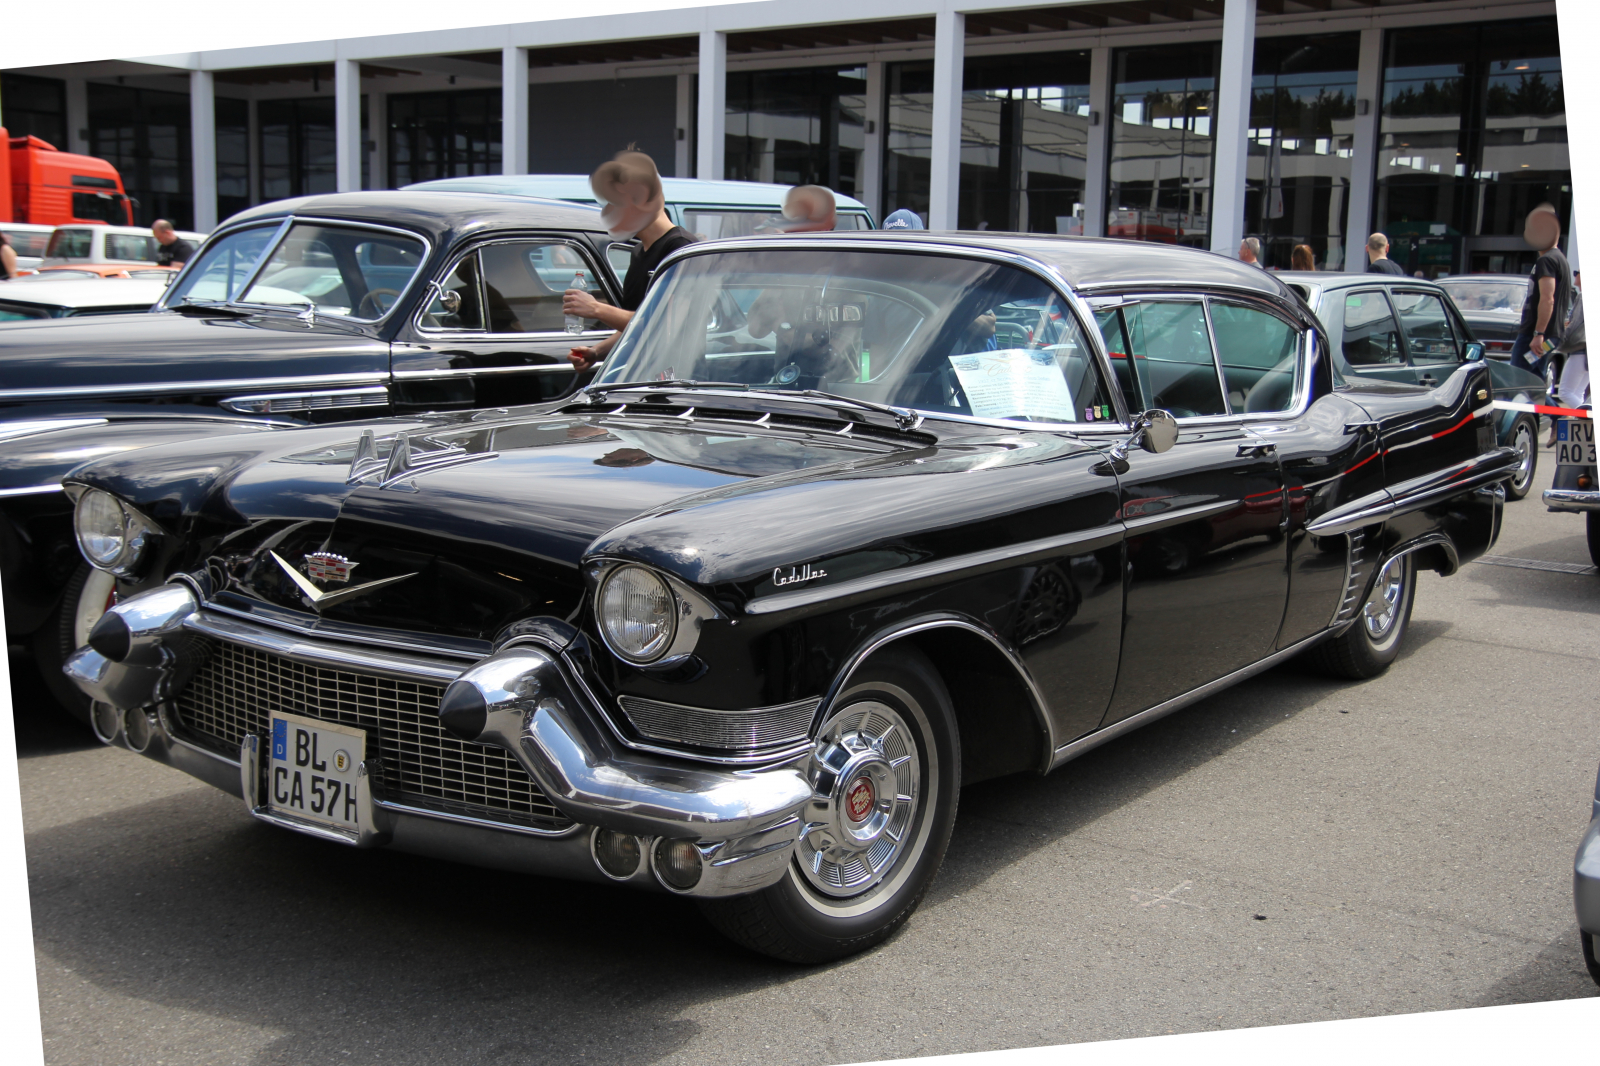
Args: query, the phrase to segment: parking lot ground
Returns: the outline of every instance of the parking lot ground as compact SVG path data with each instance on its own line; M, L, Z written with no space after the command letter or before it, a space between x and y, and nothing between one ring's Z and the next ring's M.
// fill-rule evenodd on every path
M1600 577L1473 563L1452 579L1423 575L1406 653L1385 676L1362 684L1333 682L1288 664L1092 752L1047 778L1015 777L966 789L951 854L923 907L895 940L859 957L814 970L775 963L721 941L691 905L673 898L526 877L323 843L253 822L235 799L129 753L103 748L55 718L24 657L11 659L46 1058L54 1066L221 1064L832 1063L1591 996L1571 906L1571 856L1586 823L1600 749L1600 702L1593 698L1600 640ZM1545 513L1536 494L1510 506L1496 556L1587 564L1581 518ZM1545 451L1538 490L1548 485L1553 456Z

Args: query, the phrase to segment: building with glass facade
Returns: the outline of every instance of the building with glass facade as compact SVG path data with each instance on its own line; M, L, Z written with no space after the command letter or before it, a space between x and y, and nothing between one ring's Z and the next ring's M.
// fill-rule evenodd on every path
M806 23L806 11L743 3L656 12L634 18L561 20L425 34L428 54L395 53L394 38L342 40L10 71L0 75L0 122L75 150L102 155L120 167L143 222L160 215L203 229L250 203L325 190L390 187L440 176L523 172L582 173L630 144L653 155L664 174L827 186L869 202L879 214L910 207L935 228L1096 235L1202 246L1233 254L1242 236L1260 237L1268 265L1287 267L1292 247L1309 244L1319 268L1364 267L1363 240L1375 228L1391 236L1391 256L1410 272L1525 271L1532 260L1519 232L1528 209L1548 201L1571 226L1571 190L1559 41L1553 0L1103 0L1038 7L977 6L957 11L907 0L859 0L847 21Z

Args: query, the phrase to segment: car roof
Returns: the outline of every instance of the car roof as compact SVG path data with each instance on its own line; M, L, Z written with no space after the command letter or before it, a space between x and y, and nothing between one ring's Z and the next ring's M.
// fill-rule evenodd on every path
M120 226L101 223L72 222L44 228L55 230L89 230L112 234L152 236L150 227ZM180 237L202 239L206 234L180 229L175 231Z
M588 203L596 203L588 176L577 174L546 174L542 175L493 175L438 179L401 187L403 191L424 190L481 191L510 195L540 197ZM663 194L668 204L683 205L780 207L791 186L771 183L677 178L662 178ZM835 192L837 207L865 211L866 205L854 198Z
M0 222L0 232L52 232L58 227L54 224L36 224L16 222Z
M436 238L468 233L481 229L527 228L605 232L598 208L561 201L497 195L479 192L385 190L317 195L277 201L248 209L231 216L220 229L243 223L289 216L319 217L407 228Z
M90 308L94 307L132 305L145 302L153 305L168 288L166 279L69 278L61 280L38 281L0 285L0 302L46 307Z
M808 239L849 245L1007 252L1039 260L1056 269L1075 290L1090 293L1100 290L1144 288L1170 290L1196 286L1218 286L1249 291L1295 304L1296 300L1277 275L1231 257L1191 247L1123 239L983 232L905 231L836 231L778 236L780 240ZM691 254L775 238L743 237L697 243L673 255Z

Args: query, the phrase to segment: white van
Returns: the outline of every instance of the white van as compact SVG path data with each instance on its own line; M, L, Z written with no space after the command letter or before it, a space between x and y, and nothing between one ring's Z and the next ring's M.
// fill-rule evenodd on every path
M43 266L70 265L80 263L130 263L155 264L158 245L148 228L102 225L73 225L55 226L43 259ZM178 236L188 241L197 249L205 238L203 234L186 231L177 231Z
M36 270L41 265L50 237L57 227L49 225L9 222L0 222L0 230L8 239L17 257L17 269L27 271Z

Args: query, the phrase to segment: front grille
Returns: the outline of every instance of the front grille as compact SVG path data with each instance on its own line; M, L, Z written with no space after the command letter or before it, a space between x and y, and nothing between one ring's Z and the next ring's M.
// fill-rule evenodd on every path
M618 702L634 729L643 737L678 745L732 752L758 752L785 748L806 740L820 699L812 698L783 705L739 711L728 711L686 706L621 695Z
M245 734L267 735L269 709L365 728L368 732L368 758L378 757L375 791L381 798L421 807L543 829L560 829L572 824L552 804L506 749L468 744L443 732L436 714L444 688L434 685L304 664L272 653L225 641L208 640L204 663L174 702L180 728L198 743L236 758Z

